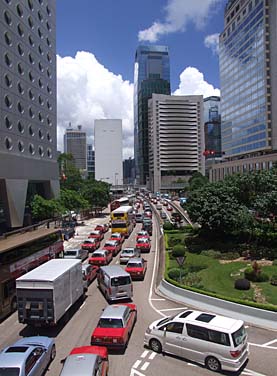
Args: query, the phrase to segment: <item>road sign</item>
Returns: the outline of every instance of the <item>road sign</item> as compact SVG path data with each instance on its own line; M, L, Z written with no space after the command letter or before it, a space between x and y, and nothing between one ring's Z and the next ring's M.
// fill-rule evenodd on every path
M183 266L185 260L185 256L178 256L180 257L176 257L176 260L179 266Z

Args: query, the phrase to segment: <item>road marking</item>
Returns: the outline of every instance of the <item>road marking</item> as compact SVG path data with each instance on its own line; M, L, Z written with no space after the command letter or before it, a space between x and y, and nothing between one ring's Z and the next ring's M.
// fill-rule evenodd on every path
M132 367L132 368L136 368L134 369L138 368L138 367L142 361L141 360L137 360Z
M86 302L85 302L80 306L80 310L81 309L85 306Z
M252 376L265 376L267 375L263 374L253 371L249 369L244 369L244 372L243 370L242 374L246 374Z
M187 309L189 307L182 307L178 308L174 308L166 309L162 309L160 310L161 312L168 311L183 310Z
M148 362L146 362L142 365L141 370L144 371L148 368L148 367L150 363Z
M277 343L277 339L275 339L273 340L268 342L262 345L262 346L266 347L274 343Z
M164 301L167 299L159 298L151 298L152 301Z
M197 365L196 364L188 363L187 364L187 365L197 367Z
M130 376L145 376L145 375L138 371L132 368L130 374Z
M141 358L144 358L148 355L149 351L147 350L146 350L142 353Z
M266 346L263 344L264 345L252 343L248 343L249 345L262 348L277 350L277 347L271 346Z
M149 357L150 360L153 360L157 354L158 353L152 352Z

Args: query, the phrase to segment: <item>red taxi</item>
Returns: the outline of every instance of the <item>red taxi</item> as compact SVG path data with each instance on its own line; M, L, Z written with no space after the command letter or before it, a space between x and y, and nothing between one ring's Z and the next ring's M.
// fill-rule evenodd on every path
M90 252L92 252L96 250L100 245L100 241L96 238L93 238L86 240L81 244L81 248Z
M116 256L120 251L122 247L122 246L119 240L111 239L105 242L103 249L107 250L112 253L112 256Z
M87 264L82 264L82 269L83 279L85 283L85 288L89 288L88 287L93 280L94 280L97 275L97 273L99 269L99 267L95 265Z
M102 233L106 233L109 229L109 228L108 224L100 224L96 225L96 226L94 230L98 230L102 232Z
M138 232L136 238L137 241L139 238L146 238L150 240L150 236L147 231L143 230L142 230Z
M141 253L144 252L150 252L151 246L150 240L146 238L138 238L136 241L136 249L139 249Z
M150 218L152 218L152 211L148 210L147 209L144 213L144 216Z
M124 235L120 233L114 233L112 234L111 235L111 236L109 240L119 240L121 244L124 242Z
M108 352L107 348L99 346L84 346L80 347L74 348L66 359L62 361L64 363L62 371L59 376L65 376L86 374L104 376L108 376L109 365L108 356Z
M145 280L144 279L144 278L147 268L147 261L142 258L133 258L129 260L125 269L125 271L129 273L131 276L132 280L137 279Z
M101 242L102 239L103 241L104 237L103 233L99 230L95 230L91 232L90 233L88 237L89 238L93 238L97 239Z
M167 208L168 211L173 211L173 210L172 206L168 205Z
M105 346L109 348L117 349L126 349L131 333L136 321L137 317L137 308L135 304L128 303L124 304L111 305L107 306L103 312L96 327L92 333L91 338L91 345L98 345Z
M111 261L113 256L111 252L105 249L94 251L88 261L89 263L90 264L99 266L103 265L107 265Z

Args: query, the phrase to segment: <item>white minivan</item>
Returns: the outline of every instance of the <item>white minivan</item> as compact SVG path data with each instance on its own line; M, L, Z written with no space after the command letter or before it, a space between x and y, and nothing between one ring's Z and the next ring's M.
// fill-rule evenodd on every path
M187 310L176 315L155 321L147 328L144 340L144 344L149 347L154 351L168 353L194 361L204 365L210 370L217 372L221 370L232 371L238 371L245 363L248 359L249 351L247 340L247 336L243 321L210 313L201 312L199 311Z

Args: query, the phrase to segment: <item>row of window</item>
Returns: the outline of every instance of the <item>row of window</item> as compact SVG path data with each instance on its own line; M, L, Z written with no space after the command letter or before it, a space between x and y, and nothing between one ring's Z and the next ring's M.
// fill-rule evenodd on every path
M23 122L22 121L18 121L17 124L17 128L18 130L22 135L25 131L25 126ZM7 116L5 118L5 124L7 128L7 129L11 130L13 128L13 124ZM29 125L28 128L28 132L31 137L35 136L34 126L33 125ZM39 128L38 135L41 140L42 140L45 138L44 131L40 129ZM46 132L46 137L47 141L52 142L52 138L49 132Z
M13 63L12 59L9 53L7 51L4 56L4 58L6 65L10 68L12 67ZM25 74L23 63L19 62L17 64L17 69L19 74L22 76ZM29 79L32 83L36 81L35 80L34 73L30 70L29 69L28 75ZM46 73L49 79L53 78L51 72L49 68L46 68ZM39 69L42 73L44 72L44 68L41 62L39 62L38 65ZM40 80L39 82L40 86L43 84L40 84L41 80L41 79L38 80Z
M13 106L13 104L10 96L5 94L4 101L8 109L11 109ZM18 112L22 115L25 111L24 105L19 101L17 103L17 108ZM35 112L33 108L34 107L29 106L28 109L28 113L30 118L34 119L35 117ZM41 112L39 111L37 116L40 122L43 123L45 119ZM52 124L50 120L49 117L46 117L47 123L50 127ZM48 109L51 110L52 110L52 106L51 106L48 101Z
M10 137L6 137L4 141L4 142L6 149L10 151L13 150L13 146L14 146L11 138ZM25 149L25 146L23 141L18 141L17 145L18 149L21 153L23 153ZM35 155L35 151L36 152L34 144L30 143L28 145L28 150L31 155ZM39 145L41 146L38 146L38 152L39 156L43 157L45 155L45 151L43 146ZM48 158L52 158L52 152L51 148L47 148L46 151L46 155Z
M8 73L6 73L4 77L5 83L8 88L11 88L13 85L12 79L10 74ZM34 100L35 96L32 89L30 87L28 90L29 99ZM22 94L24 94L24 90L20 81L18 81L17 84L19 93ZM38 82L40 89L42 89L44 88L44 84L42 79L40 78L39 77ZM46 85L47 91L50 95L52 94L52 90L48 84ZM40 95L39 97L39 102L42 106L44 102ZM32 72L30 76L29 75L30 80L33 80L33 77Z

